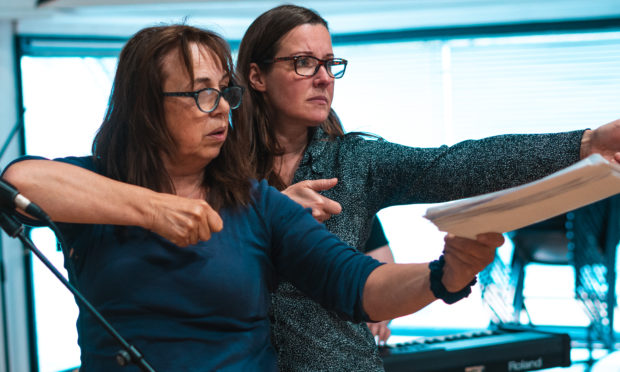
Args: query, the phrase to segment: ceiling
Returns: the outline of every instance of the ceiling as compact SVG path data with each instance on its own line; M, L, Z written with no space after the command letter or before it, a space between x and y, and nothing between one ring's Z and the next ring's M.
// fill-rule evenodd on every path
M18 34L129 36L142 27L158 24L185 21L190 24L211 28L230 39L239 39L251 21L264 11L282 3L282 1L260 0L232 0L226 1L192 0L177 1L163 0L50 0L37 8L37 0L0 0L0 19L14 20ZM288 1L315 9L327 20L333 33L344 33L368 31L514 23L568 20L620 18L620 0L399 0L313 0L309 1Z

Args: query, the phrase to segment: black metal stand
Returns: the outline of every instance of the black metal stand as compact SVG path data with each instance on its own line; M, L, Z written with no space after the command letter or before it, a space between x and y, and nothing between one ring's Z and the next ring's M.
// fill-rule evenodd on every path
M24 233L24 226L18 222L15 218L6 211L0 211L0 225L5 232L10 236L14 238L19 238L23 245L32 251L43 263L62 283L75 297L81 304L85 306L88 310L111 336L124 348L118 352L116 356L117 363L121 366L125 366L134 363L143 371L148 372L156 372L144 358L142 354L132 345L128 343L75 287L63 276Z

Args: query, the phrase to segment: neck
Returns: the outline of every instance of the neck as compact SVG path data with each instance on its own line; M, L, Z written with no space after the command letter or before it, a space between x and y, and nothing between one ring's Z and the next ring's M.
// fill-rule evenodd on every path
M206 199L206 191L203 185L203 178L202 174L199 176L188 176L184 177L182 176L172 177L172 181L174 186L176 195L196 199Z
M284 155L289 154L294 154L303 153L308 143L308 128L305 126L298 126L292 125L290 126L277 126L275 133L278 144L284 152Z
M172 165L170 162L164 161L164 165L175 189L175 194L182 197L201 199L205 199L206 191L203 186L204 174L204 167L185 167Z
M280 147L283 151L283 154L274 158L274 169L279 176L287 186L291 184L295 173L300 163L308 143L308 129L306 126L294 125L289 126L279 126L276 132L276 138Z

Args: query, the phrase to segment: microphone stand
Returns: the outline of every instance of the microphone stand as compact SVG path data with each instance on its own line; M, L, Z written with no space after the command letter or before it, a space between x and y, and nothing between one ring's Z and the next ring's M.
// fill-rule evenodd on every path
M41 261L62 283L88 310L103 327L123 348L117 353L116 358L117 363L123 367L132 362L136 364L143 372L156 372L144 358L142 354L132 345L127 342L78 290L65 278L24 233L24 226L20 223L11 215L6 211L0 210L0 225L5 232L12 238L17 238L41 260ZM54 224L48 218L48 222Z

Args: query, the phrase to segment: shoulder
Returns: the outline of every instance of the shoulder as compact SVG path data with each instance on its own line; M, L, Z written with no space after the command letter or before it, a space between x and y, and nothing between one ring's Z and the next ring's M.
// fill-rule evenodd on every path
M309 145L308 150L312 155L319 155L333 151L346 155L372 153L383 147L399 146L391 143L381 137L369 133L359 132L351 132L339 137L331 137L319 128L313 137Z
M369 135L364 133L349 133L337 140L331 142L332 156L339 158L341 162L359 164L361 165L371 163L387 161L404 157L409 156L410 153L420 151L418 149L395 143L388 141L381 137ZM329 149L323 152L329 154Z

